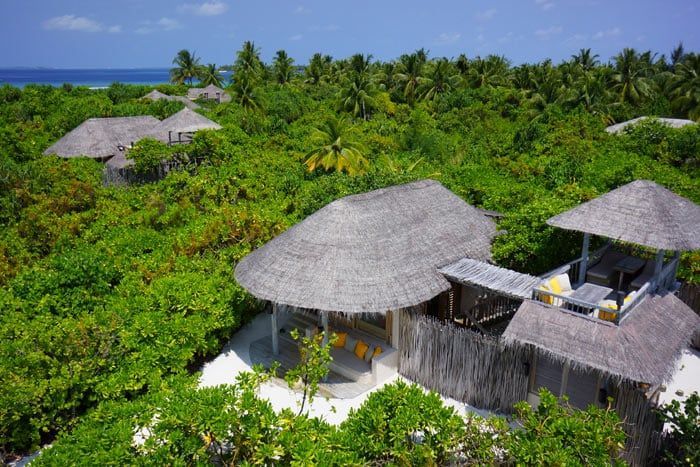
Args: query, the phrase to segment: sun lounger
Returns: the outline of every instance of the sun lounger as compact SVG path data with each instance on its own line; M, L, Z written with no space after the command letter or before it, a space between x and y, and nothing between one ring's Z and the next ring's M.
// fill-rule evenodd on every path
M586 278L587 282L605 286L610 286L613 282L613 280L617 273L614 269L617 262L625 258L625 254L615 251L608 251L603 256L599 262L590 268L587 272Z

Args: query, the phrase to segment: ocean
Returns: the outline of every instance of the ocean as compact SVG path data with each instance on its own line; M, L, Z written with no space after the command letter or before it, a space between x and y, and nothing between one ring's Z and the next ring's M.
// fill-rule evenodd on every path
M31 83L40 84L46 84L54 86L60 86L64 83L70 83L77 86L84 86L96 88L106 87L115 82L127 84L136 84L155 85L169 82L169 68L119 69L55 69L33 68L16 68L14 69L0 69L0 86L8 84L21 88Z

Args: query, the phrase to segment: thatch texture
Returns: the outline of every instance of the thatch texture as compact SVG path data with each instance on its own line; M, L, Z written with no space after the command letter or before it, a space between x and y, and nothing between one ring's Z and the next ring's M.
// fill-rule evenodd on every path
M621 133L623 131L628 127L644 120L653 119L665 125L675 128L680 128L687 125L697 124L693 121L684 119L664 118L658 118L645 116L641 116L627 121L612 125L606 128L606 132L613 134Z
M503 334L504 341L518 345L532 345L550 358L584 370L597 370L620 380L658 384L666 381L673 371L675 362L684 347L689 345L695 334L700 331L700 317L672 294L648 296L623 318L619 325L593 319L539 302L525 300Z
M401 312L399 372L406 377L442 394L479 408L511 413L513 404L526 399L528 383L528 368L526 364L530 354L527 350L515 347L504 347L497 338L479 334L468 329L460 328L449 322L442 322L432 317L409 312Z
M329 204L247 256L236 266L235 277L239 283L258 298L295 307L349 313L382 313L419 304L451 288L449 283L436 269L465 256L483 260L490 260L490 243L496 232L495 223L434 180L425 180L342 198Z
M441 273L454 282L483 288L509 297L523 299L531 298L533 288L542 280L536 277L521 273L469 258L461 258L460 260L439 269Z
M700 249L700 206L682 197L651 181L637 180L549 219L547 223L553 226L597 235L658 249L681 251Z
M209 129L217 130L223 128L219 124L187 108L185 108L162 121L154 130L154 135L159 138L165 137L165 141L168 141L168 132L177 133L193 133L200 130Z
M188 90L187 97L192 100L203 98L206 99L216 100L218 98L222 102L227 102L231 101L231 96L222 89L214 85L209 85L203 88L191 88Z
M171 96L163 93L157 90L154 90L143 96L143 99L151 100L155 101L160 100L164 100L175 101L183 103L187 108L195 110L201 107L189 99L183 96Z
M98 159L105 159L119 153L119 146L126 147L142 138L151 134L155 127L161 123L157 118L150 116L137 116L133 117L99 118L88 119L44 151L45 155L55 154L61 157L67 158L85 156Z

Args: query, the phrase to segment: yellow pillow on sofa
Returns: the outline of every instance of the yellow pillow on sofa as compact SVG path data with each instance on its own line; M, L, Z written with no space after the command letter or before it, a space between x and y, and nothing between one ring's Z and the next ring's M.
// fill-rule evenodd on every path
M354 351L354 353L358 358L363 359L365 354L367 351L369 347L366 343L360 340L359 340L356 345Z
M337 348L341 348L345 346L346 338L348 333L342 332L338 333L336 333L336 339L333 345L333 346Z
M552 292L556 294L561 294L562 290L563 290L557 278L555 277L549 281L548 285Z
M553 297L549 295L543 294L539 294L539 299L543 302L551 305L553 302ZM538 290L549 292L550 292L549 288L545 285L538 286Z
M373 353L372 358L373 358L381 354L382 352L382 348L380 346L376 346Z

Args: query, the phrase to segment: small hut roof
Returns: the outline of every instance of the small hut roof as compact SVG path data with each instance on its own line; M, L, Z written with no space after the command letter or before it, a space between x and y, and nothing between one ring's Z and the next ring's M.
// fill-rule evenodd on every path
M200 106L186 97L182 96L171 96L163 93L157 90L154 90L143 96L143 99L147 99L155 101L160 100L164 100L175 101L183 103L187 108L194 110L198 109Z
M467 258L462 258L455 262L440 268L440 272L453 282L484 288L512 298L521 299L531 298L533 289L542 280L537 277L503 268L480 261Z
M134 165L135 161L131 159L127 159L126 156L125 151L121 151L109 159L105 164L111 168L120 169Z
M627 121L612 125L606 128L606 132L613 134L621 133L623 131L628 127L646 119L653 119L673 128L680 128L687 125L695 124L696 122L684 119L664 118L658 118L645 116L641 116Z
M215 122L187 108L185 108L162 121L154 130L157 137L161 135L165 133L167 141L167 135L169 131L180 133L194 132L205 129L221 129L222 127Z
M436 269L465 256L483 260L490 260L490 244L497 230L494 223L436 181L424 180L339 199L329 204L245 257L235 268L236 280L251 293L261 299L302 308L349 313L383 313L389 310L413 306L428 300L449 288L449 283Z
M211 84L203 88L191 88L188 90L187 97L190 99L198 99L203 94L207 94L209 98L215 98L218 93L222 101L226 102L230 100L230 96L222 89L217 86Z
M60 139L44 151L45 155L55 154L65 158L84 156L101 159L114 155L118 152L118 145L126 146L150 134L161 121L151 116L137 116L135 117L98 118L92 118L87 120Z
M170 96L163 93L157 90L153 90L147 94L143 97L143 99L156 100L165 99L167 100Z
M659 384L670 378L676 360L700 330L700 317L679 299L670 293L663 296L655 295L648 296L624 317L619 325L594 319L539 302L528 300L524 301L502 336L506 343L533 346L551 358L579 369L593 369L623 380L653 384Z
M681 251L700 249L700 206L682 197L651 181L637 180L549 219L546 223L560 228L584 232L658 249Z

